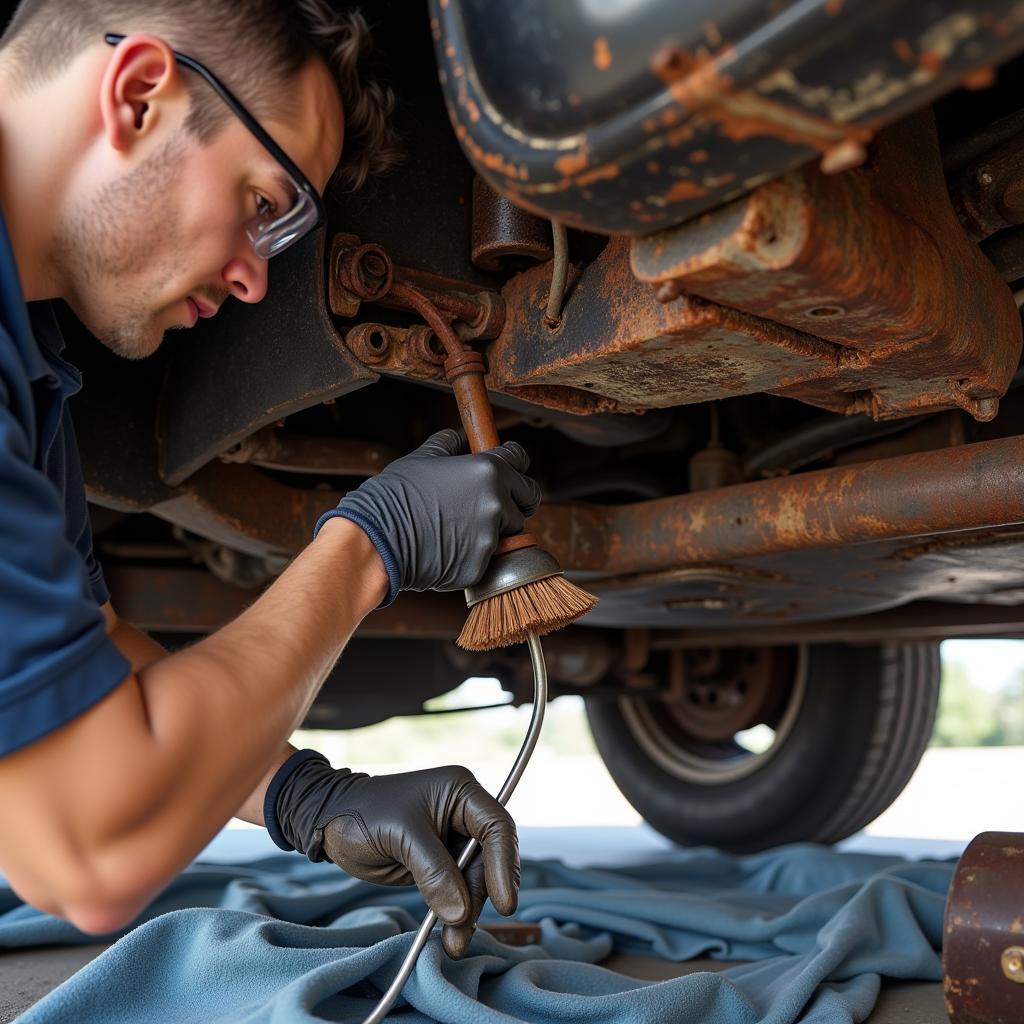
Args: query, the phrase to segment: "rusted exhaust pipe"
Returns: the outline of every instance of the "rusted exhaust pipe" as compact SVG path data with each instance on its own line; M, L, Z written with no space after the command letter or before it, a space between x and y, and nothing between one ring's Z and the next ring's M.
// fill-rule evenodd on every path
M566 568L616 575L663 570L690 563L718 562L759 555L1024 523L1024 436L985 442L642 502L610 507L544 504L530 525L542 543Z

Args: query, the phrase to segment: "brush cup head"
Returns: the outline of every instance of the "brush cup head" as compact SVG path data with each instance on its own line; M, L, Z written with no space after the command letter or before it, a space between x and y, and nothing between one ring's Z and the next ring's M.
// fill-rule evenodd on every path
M465 589L467 607L471 608L483 601L509 592L524 585L562 574L562 569L553 556L539 547L531 546L495 556L489 564L483 577L474 585Z

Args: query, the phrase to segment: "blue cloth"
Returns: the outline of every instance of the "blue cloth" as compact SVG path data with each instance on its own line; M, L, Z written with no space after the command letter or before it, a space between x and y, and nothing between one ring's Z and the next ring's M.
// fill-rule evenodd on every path
M689 1024L848 1024L865 1020L877 998L881 977L940 981L943 910L953 864L833 852L816 846L798 845L759 855L733 858L707 849L684 851L664 861L628 869L575 869L554 861L526 861L517 919L541 923L541 945L514 949L479 931L461 962L445 957L436 929L392 1014L405 1022L637 1024L685 1021ZM195 865L180 876L123 938L19 1018L19 1024L174 1022L266 1022L361 1021L393 978L424 910L416 890L384 888L350 878L330 864L311 864L294 855L279 855L245 866ZM0 947L96 941L0 890ZM751 963L655 983L637 981L596 965L614 949L653 954L678 962L700 956Z
M5 223L0 216L0 757L49 733L93 705L124 679L131 668L107 635L100 607L109 597L93 552L82 475L67 399L82 387L79 372L61 356L63 340L49 303L25 305Z

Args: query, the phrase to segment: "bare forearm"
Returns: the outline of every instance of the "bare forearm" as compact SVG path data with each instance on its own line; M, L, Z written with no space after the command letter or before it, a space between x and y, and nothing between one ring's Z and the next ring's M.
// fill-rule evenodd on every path
M163 807L168 828L178 832L190 822L196 849L256 790L290 734L302 722L323 681L361 618L381 600L383 584L371 572L377 556L359 529L342 520L334 520L320 537L256 603L229 625L193 646L148 666L137 674L140 704L149 728L142 738L154 768L151 783Z
M121 652L131 664L133 672L137 673L142 669L168 656L167 650L153 638L130 624L118 619L109 605L104 608L109 624L108 632ZM264 776L235 813L236 817L257 825L264 825L263 803L267 788L279 768L296 749L289 743L284 743L280 751L274 755Z
M278 754L274 756L268 769L254 789L235 813L236 817L253 824L264 826L265 822L263 808L266 791L279 768L296 749L292 744L286 743Z
M87 930L103 931L132 916L183 867L248 799L255 800L270 767L306 713L326 675L361 618L381 601L386 582L377 554L363 533L345 520L332 520L271 588L232 623L186 650L151 661L141 652L143 667L100 703L57 732L4 759L0 767L0 800L26 828L0 842L8 875L25 898L72 919Z

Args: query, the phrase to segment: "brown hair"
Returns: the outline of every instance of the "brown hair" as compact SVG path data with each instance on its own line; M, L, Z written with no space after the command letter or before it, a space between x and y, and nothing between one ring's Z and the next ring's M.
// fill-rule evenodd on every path
M26 92L62 72L85 47L102 39L105 32L149 31L166 39L171 46L206 64L259 119L287 116L284 83L311 59L321 59L333 73L343 105L345 123L343 157L332 181L348 191L360 188L369 176L390 168L398 159L397 141L389 121L394 105L394 94L373 75L368 66L371 55L370 31L362 14L353 7L335 11L326 0L53 0L22 0L0 42L0 51L10 63L16 87ZM192 100L186 127L203 142L209 141L233 115L199 75L182 72Z

